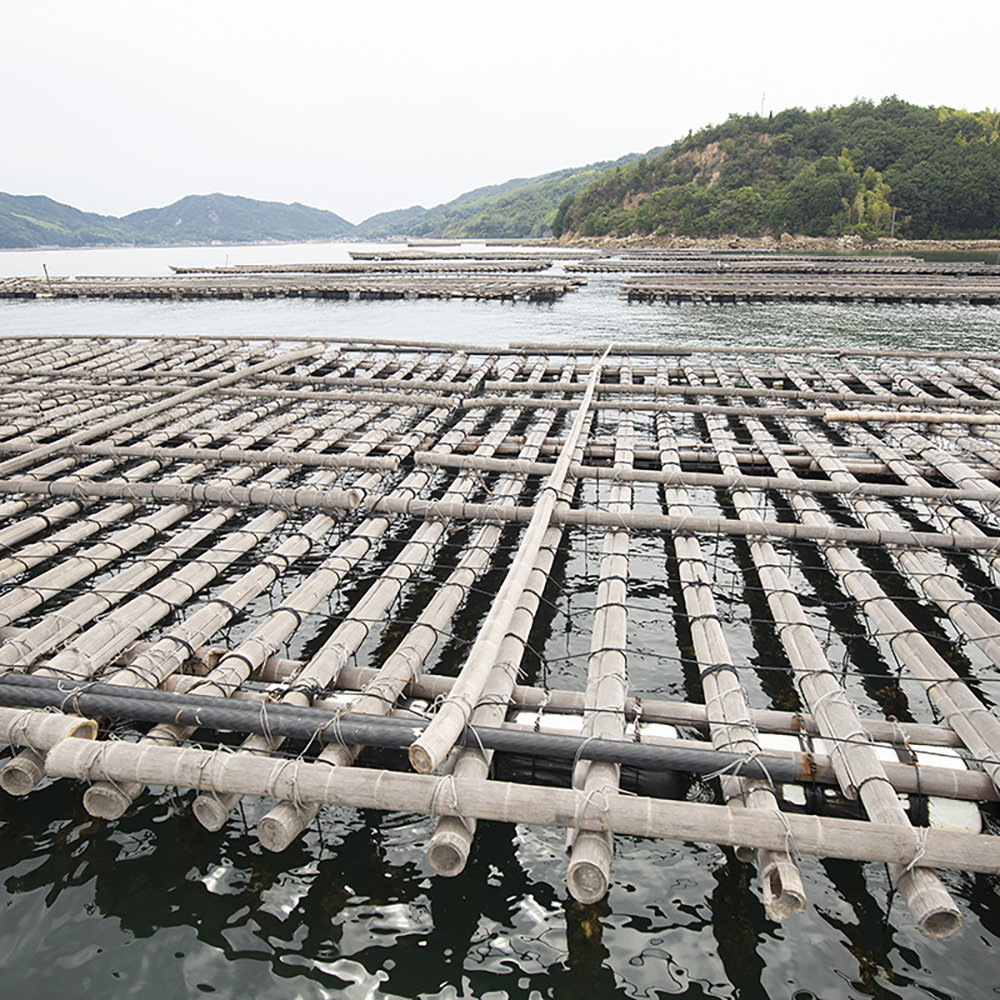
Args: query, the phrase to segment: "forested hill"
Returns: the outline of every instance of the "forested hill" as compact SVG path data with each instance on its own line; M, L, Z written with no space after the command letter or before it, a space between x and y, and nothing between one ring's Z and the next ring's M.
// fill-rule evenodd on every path
M343 238L353 236L355 227L335 213L295 203L291 204L261 201L235 196L214 194L205 196L191 195L165 208L142 210L123 217L121 221L132 228L138 242L150 244L257 241L284 241L293 242Z
M27 248L39 246L154 245L326 240L354 236L354 226L334 213L302 205L268 202L220 194L188 196L166 207L145 209L120 218L83 212L43 196L20 196L0 193L0 249Z
M5 249L45 246L83 246L120 244L133 241L127 227L118 218L85 212L43 196L19 196L0 192L0 248Z
M674 235L710 237L731 234L747 236L793 234L831 237L853 232L866 238L889 234L895 216L895 236L908 238L993 237L1000 235L1000 113L917 107L892 96L877 104L867 101L808 112L798 107L765 117L733 115L724 123L687 136L661 153L608 171L579 193L563 200L552 224L555 235L601 236Z
M464 238L536 237L549 234L552 219L562 199L586 186L606 170L638 159L640 154L630 154L617 160L564 169L531 178L519 178L469 191L447 203L428 209L418 206L381 213L355 226L334 213L296 203L290 205L222 194L190 195L166 207L144 209L119 218L84 212L46 197L0 194L0 248L26 248L38 246L161 245L256 242L299 242L346 239L384 239L410 236Z
M530 178L513 179L502 184L479 188L466 193L451 201L429 209L420 206L381 214L368 219L357 226L356 236L366 239L379 239L403 236L486 239L509 237L536 237L549 235L553 218L562 200L587 186L606 171L638 160L641 155L632 153L613 161L606 161L560 170ZM656 155L660 148L646 153L647 157Z

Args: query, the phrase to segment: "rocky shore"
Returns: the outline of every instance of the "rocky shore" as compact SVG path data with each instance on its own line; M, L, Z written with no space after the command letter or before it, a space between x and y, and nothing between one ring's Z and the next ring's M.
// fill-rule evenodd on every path
M1000 239L986 240L907 240L892 238L864 239L860 236L820 237L795 236L785 233L779 239L771 236L757 237L726 236L715 238L632 236L624 238L614 237L576 237L569 234L550 243L554 246L617 249L760 249L787 250L815 252L912 252L946 251L975 253L1000 249Z

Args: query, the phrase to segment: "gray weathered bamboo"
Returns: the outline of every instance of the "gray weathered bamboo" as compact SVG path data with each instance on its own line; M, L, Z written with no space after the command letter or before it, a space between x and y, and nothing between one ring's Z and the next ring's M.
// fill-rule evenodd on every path
M567 449L557 464L533 513L514 560L455 685L438 710L430 726L412 745L409 752L411 764L419 773L427 773L435 769L450 751L458 735L467 723L487 681L501 643L516 609L548 524L577 441L583 435L595 386L599 380L602 362L607 355L606 350L600 361L595 363L589 381L589 392L584 395L567 438Z
M550 788L543 794L512 783L332 767L322 764L222 753L194 748L64 739L46 753L46 774L81 781L153 784L197 789L220 794L235 792L307 803L314 802L433 815L465 816L509 823L531 823L640 836L784 850L790 837L800 852L824 857L949 868L970 872L1000 873L1000 838L934 829L916 832L892 825L793 814L773 815L698 803L611 794L600 811L575 790Z
M708 572L697 537L680 531L672 536L679 575L703 688L706 714L714 747L756 756L761 750L739 679L716 609ZM788 851L775 852L757 851L757 863L766 911L770 918L779 922L805 908L806 895L797 866ZM767 782L722 775L720 781L725 801L735 807L774 811L778 809L773 787ZM665 414L657 414L657 428L661 451L661 463L665 471L679 471L680 465L675 434ZM666 489L665 498L669 514L683 518L690 516L691 511L685 489ZM743 861L750 861L754 853L741 848L736 852ZM725 461L726 451L722 449L719 456Z
M489 523L482 528L451 574L422 611L405 636L364 688L351 711L383 715L394 704L404 687L436 645L441 634L479 575L487 568L490 557L500 540L501 526ZM261 820L258 829L262 843L271 850L283 850L302 832L315 815L315 810L285 802L277 805ZM363 637L342 626L328 641L304 673L308 680L327 680L342 673L352 650ZM319 757L331 765L343 767L352 765L361 747L337 746L327 747ZM524 477L514 476L500 482L492 493L496 504L510 503L524 484ZM538 416L526 443L529 454L545 434L555 416L554 410ZM490 451L506 433L508 425L518 416L517 411L511 411L482 443Z
M624 740L624 706L628 691L626 649L629 532L620 526L610 526L604 531L585 692L582 736L586 739ZM571 895L580 902L592 904L603 898L608 891L614 849L611 831L570 831L567 836L567 848L570 858L566 881ZM614 764L580 761L573 768L573 786L590 799L598 801L619 789L620 768ZM624 397L617 423L614 469L628 472L633 468L635 431L631 397ZM608 509L610 514L625 513L631 510L632 488L622 480L611 485ZM626 388L632 384L631 370L627 362L620 368L619 377Z
M869 816L878 822L910 827L910 822L884 772L874 748L865 741L865 735L853 706L835 679L835 675L770 542L754 539L749 547L782 642L803 695L822 733L837 739L831 755L842 789L849 799L860 797ZM922 933L933 938L951 937L961 928L961 914L937 876L926 867L894 864L889 868ZM730 493L741 517L753 521L761 517L754 498L748 491L735 490ZM729 437L719 418L707 418L713 442L722 457ZM758 421L747 421L752 434L762 437L766 432ZM719 372L720 384L728 384L728 376ZM688 380L697 383L697 376L691 373ZM736 466L730 461L730 473Z
M335 680L340 670L370 632L373 625L396 599L414 572L431 559L448 526L444 521L426 521L417 530L393 561L324 644L297 678L295 688L284 693L281 702L308 705L312 692L324 689ZM279 804L260 821L259 828L262 843L273 851L282 850L312 821L316 812L297 808L293 805ZM412 663L398 646L397 651L362 694L352 711L378 714L389 709L394 700L389 693L392 661L405 659L412 675ZM236 799L200 796L194 804L195 813L206 828L218 830L236 804ZM450 485L447 496L467 497L478 486L478 476L467 472ZM467 417L440 441L439 450L447 453L475 424ZM505 437L518 414L512 412L502 419L482 446L488 455L496 442ZM337 766L348 766L357 753L341 747L332 747L323 753L322 758ZM242 748L254 752L272 752L282 741L251 736ZM419 471L407 478L403 488L407 492L416 492L428 477ZM371 688L377 689L377 696L368 694Z

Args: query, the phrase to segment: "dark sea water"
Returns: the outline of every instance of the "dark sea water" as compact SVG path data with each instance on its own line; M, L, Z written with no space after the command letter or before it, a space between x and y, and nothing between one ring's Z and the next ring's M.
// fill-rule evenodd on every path
M433 827L429 818L330 808L290 850L276 856L261 848L253 828L269 804L251 799L218 835L206 832L189 812L190 796L146 795L117 823L93 820L82 807L82 788L58 781L19 801L0 791L0 979L4 999L76 996L178 998L212 994L232 998L702 997L813 1000L853 997L962 999L997 996L1000 912L997 878L945 872L941 876L962 910L966 925L956 938L938 943L919 935L881 865L802 859L809 908L780 925L766 919L754 871L717 847L617 837L612 890L601 904L583 907L568 896L562 831L482 823L468 868L454 880L432 876L423 854ZM106 333L361 337L446 341L478 347L520 341L707 343L1000 350L1000 310L968 307L700 306L629 305L617 298L618 276L592 276L587 287L551 305L450 302L0 302L0 334ZM674 664L676 597L660 584L667 549L645 539L632 550L629 636L632 690L652 696L685 696L686 680ZM0 253L0 274L66 274L157 274L176 264L346 259L346 247L291 247ZM533 681L583 687L598 544L575 532L559 562ZM758 640L747 623L728 623L733 653L754 660ZM857 684L850 694L875 714L878 708ZM767 704L759 681L750 680L755 705Z

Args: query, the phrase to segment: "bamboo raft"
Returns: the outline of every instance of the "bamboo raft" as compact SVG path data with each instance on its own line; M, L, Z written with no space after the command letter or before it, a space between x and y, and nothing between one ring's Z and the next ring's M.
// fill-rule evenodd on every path
M506 248L494 250L487 249L480 251L465 245L456 250L407 249L349 250L351 260L362 262L391 262L395 261L410 262L452 262L456 260L465 260L490 262L496 260L532 262L542 257L550 260L559 259L579 260L583 258L608 256L605 252L576 248L560 248L547 244L541 245L539 251L522 251L506 249L511 244L505 242L495 245ZM490 241L486 241L487 248L492 245Z
M194 272L183 269L170 277L54 277L50 279L25 277L0 279L0 299L91 299L166 299L173 300L303 298L344 300L355 299L365 300L439 298L551 301L586 283L581 277L529 274L521 271L506 273L473 267L459 270L409 270L404 273L358 271L265 270L221 269Z
M993 701L1000 663L1000 354L620 344L595 353L565 345L521 344L492 352L378 340L295 342L76 338L0 340L3 388L0 434L0 732L3 794L27 795L44 780L80 781L84 809L112 822L152 787L189 790L191 810L207 830L221 830L247 795L272 804L257 824L261 843L275 852L290 846L327 804L435 816L427 864L444 877L463 870L480 820L562 827L567 833L569 892L585 904L602 899L612 878L616 834L715 843L756 865L768 916L782 921L809 904L802 855L885 863L923 934L946 939L963 920L936 869L1000 873L1000 840L990 832L1000 791L1000 723Z
M701 274L653 274L629 277L622 284L620 294L631 302L771 303L775 302L822 303L1000 305L1000 275L980 274L955 277L919 274L881 275L875 272L855 275L832 273L820 277L758 273L731 274L717 272Z
M462 255L426 259L385 261L376 259L302 264L238 265L219 267L169 266L174 274L244 275L251 274L411 274L435 274L440 272L491 273L513 272L522 273L546 270L552 266L552 260L537 256L514 259L503 257L475 259Z
M620 272L680 275L707 274L722 277L733 275L784 275L882 277L948 277L957 278L980 277L997 278L1000 274L1000 266L976 261L941 262L902 257L834 257L779 255L770 256L702 253L690 255L677 254L670 257L623 256L618 259L603 259L566 265L569 273L609 273Z

